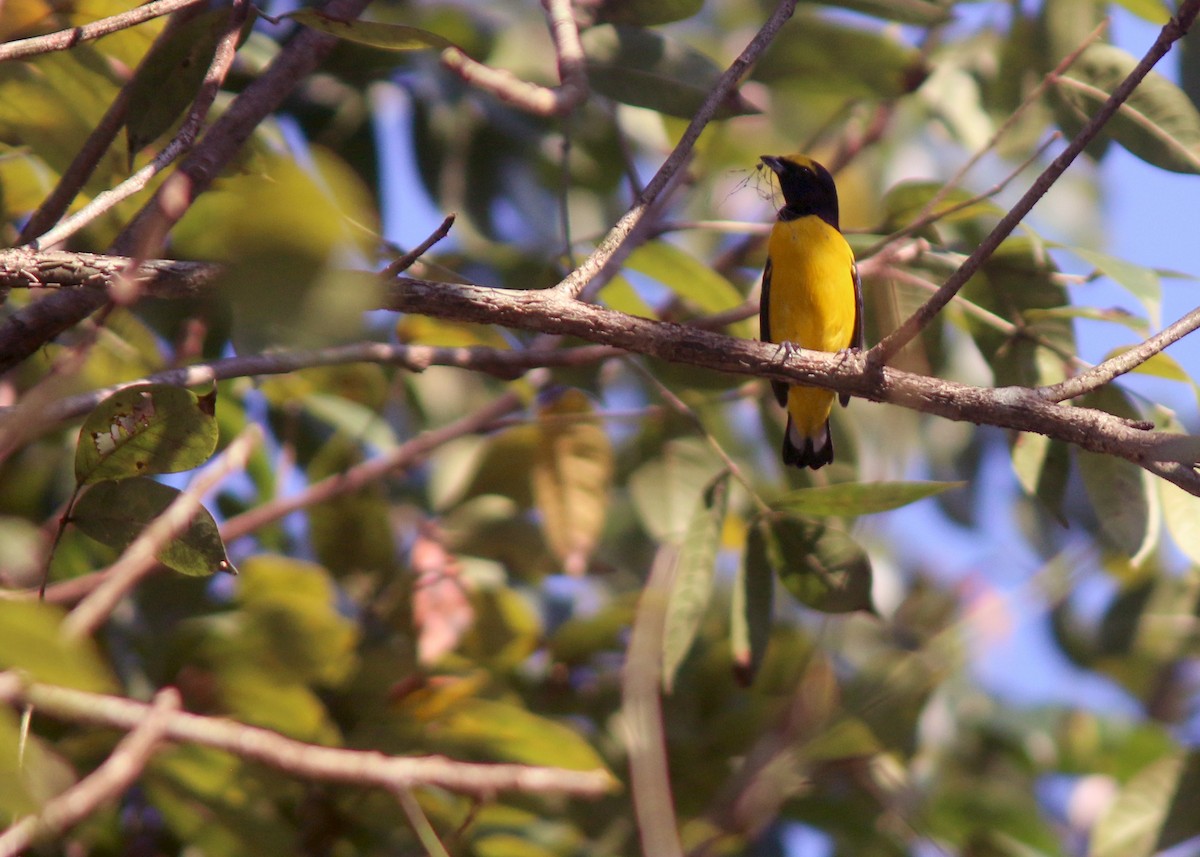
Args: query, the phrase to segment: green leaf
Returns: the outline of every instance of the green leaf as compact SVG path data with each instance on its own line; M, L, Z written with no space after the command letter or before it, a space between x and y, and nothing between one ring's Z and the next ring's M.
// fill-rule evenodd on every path
M677 439L665 444L661 455L648 461L629 477L629 490L641 523L654 539L678 544L685 533L692 516L696 498L722 468L722 463L707 445L695 439Z
M414 693L401 707L400 713L411 718L430 749L454 756L537 765L549 765L575 770L607 769L598 753L578 732L556 721L540 716L512 703L468 696L458 698L459 690L452 685L444 690L436 690L424 697Z
M1158 845L1160 836L1183 772L1184 760L1179 754L1175 754L1149 764L1125 784L1107 813L1098 823L1092 835L1089 857L1148 857L1166 846Z
M1092 265L1102 274L1108 277L1135 297L1146 309L1152 325L1157 327L1161 322L1162 285L1159 273L1154 269L1134 264L1099 252L1081 248L1063 248Z
M21 756L21 728L17 717L10 707L0 708L0 817L11 818L36 812L38 805L24 781L28 770L28 764Z
M205 12L180 27L164 42L159 43L141 65L130 85L130 100L126 125L127 141L130 164L136 154L167 131L194 100L229 19L229 11L222 7Z
M764 658L771 635L775 578L767 552L768 533L766 521L759 521L749 529L744 561L740 566L735 582L731 604L730 634L734 673L740 683L747 686L752 683Z
M828 5L847 9L867 15L914 26L930 27L950 20L952 13L948 6L927 0L827 0Z
M143 476L115 482L105 482L93 485L84 493L72 511L71 521L80 530L93 539L121 551L128 547L154 519L160 516L179 495L179 490ZM216 522L208 511L202 507L196 513L187 529L165 544L156 554L156 558L164 565L182 574L193 576L206 576L221 571L237 574L236 570L229 561Z
M602 426L594 421L595 412L583 391L571 389L538 410L539 443L535 449L531 476L535 504L542 517L542 525L547 542L569 574L583 574L605 522L614 467L612 446Z
M660 25L693 17L702 9L705 0L603 0L596 11L596 23L648 26Z
M893 230L906 226L924 215L926 206L942 191L944 185L938 182L922 181L906 181L898 184L889 190L884 199L884 205L887 228ZM987 200L980 200L967 204L975 195L964 188L954 188L944 193L929 213L940 216L940 222L950 223L975 219L984 215L1000 217L1004 212L995 204Z
M744 300L743 295L730 281L701 260L672 244L662 241L655 241L639 246L627 259L625 267L650 277L670 289L673 293L705 314L714 314L739 306ZM754 330L745 321L738 335L753 338Z
M765 541L764 550L769 564L775 571L784 587L802 604L825 613L842 613L860 611L874 612L871 600L872 573L870 561L865 551L846 534L821 523L800 518L779 516L768 519L765 530L761 526L753 528Z
M586 30L581 36L590 84L596 92L620 102L653 110L671 116L690 119L705 100L721 74L721 69L707 57L692 48L651 31L635 27L605 24ZM715 118L720 119L760 112L735 91L717 108Z
M1155 850L1160 851L1168 849L1200 835L1200 814L1195 811L1197 797L1200 793L1200 752L1193 750L1185 757L1183 768L1177 779L1172 800L1168 809L1167 816L1160 828Z
M161 384L144 384L123 389L106 398L85 418L76 451L75 477L79 485L188 470L208 461L216 447L219 432L214 418L216 392L199 396L184 388Z
M1137 157L1159 168L1179 173L1200 173L1200 114L1184 92L1168 79L1153 71L1146 77L1102 132L1115 140ZM1138 65L1135 58L1117 47L1105 44L1091 44L1067 71L1056 89L1059 98L1076 111L1080 121L1094 114L1118 85Z
M335 18L316 10L303 9L280 17L290 18L305 26L352 42L392 51L440 50L457 47L454 43L435 33L409 26Z
M354 491L341 493L307 508L311 541L317 557L324 565L336 573L359 571L391 572L395 570L397 561L394 541L384 487L379 481L373 480ZM310 483L341 473L362 462L364 456L360 444L343 432L338 432L323 445L309 465L307 473Z
M1098 518L1101 533L1110 546L1129 557L1141 557L1151 546L1148 541L1154 539L1154 530L1150 526L1150 510L1143 470L1133 463L1113 456L1077 450L1077 461L1086 492ZM1140 415L1121 389L1110 384L1081 398L1079 404L1129 419L1139 419Z
M858 98L893 99L914 91L923 83L929 72L918 50L897 40L887 33L844 26L813 15L797 15L784 29L755 69L753 78L769 84L792 82L803 87L806 94L817 93L835 94L847 99ZM852 57L871 58L862 62L847 61Z
M337 607L339 594L326 570L314 564L279 556L257 555L246 561L239 577L236 601L247 616L246 638L253 641L257 649L246 653L244 640L233 646L228 655L233 659L251 659L292 676L297 680L327 686L336 686L348 678L354 666L358 630L354 621L340 613Z
M1030 310L1040 311L1068 306L1069 302L1065 288L1054 279L1057 271L1052 260L1038 245L1026 238L1009 238L962 290L963 297L1013 323L1018 332L1011 335L968 315L965 321L982 354L992 368L997 386L1035 386L1062 381L1066 376L1063 354L1075 354L1075 339L1070 319L1044 315L1036 318L1028 315ZM1049 344L1045 345L1030 338L1030 333Z
M694 512L676 559L675 577L668 603L663 640L663 687L668 694L672 691L676 674L692 645L712 595L716 559L728 501L729 472L717 476L706 489Z
M1200 498L1165 480L1156 480L1160 494L1166 527L1177 547L1191 562L1200 565Z
M1120 6L1143 20L1160 26L1166 24L1172 15L1171 8L1160 0L1117 0Z
M1027 494L1037 498L1058 521L1064 522L1062 508L1070 467L1070 457L1068 445L1039 434L1022 432L1017 434L1012 444L1012 465L1019 482Z
M850 517L893 510L946 491L966 486L965 482L883 482L879 483L845 483L796 489L775 500L771 505L774 509L817 517Z
M102 660L90 640L71 640L59 632L63 611L48 604L30 601L0 600L0 669L21 671L37 682L100 693L112 692L117 686L107 666Z

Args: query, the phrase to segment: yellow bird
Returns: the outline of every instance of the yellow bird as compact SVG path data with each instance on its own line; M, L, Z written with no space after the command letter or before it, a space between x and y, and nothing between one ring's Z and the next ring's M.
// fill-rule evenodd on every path
M808 349L832 352L863 345L861 286L852 250L840 231L837 191L831 173L822 165L801 153L782 156L761 156L761 161L777 175L784 201L768 241L768 255L763 277L760 314L761 338L765 341L795 345ZM828 390L771 382L776 398L789 414L782 450L784 464L817 469L833 461L833 447L828 424L835 393ZM849 396L841 395L841 404L846 406Z

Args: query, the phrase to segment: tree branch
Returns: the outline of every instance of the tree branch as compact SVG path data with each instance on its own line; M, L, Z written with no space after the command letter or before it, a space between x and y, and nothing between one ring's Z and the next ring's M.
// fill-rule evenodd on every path
M1132 72L1124 79L1101 108L1035 181L1029 189L960 267L929 300L895 330L868 352L868 360L872 366L883 366L922 330L949 302L995 251L1112 117L1171 46L1186 33L1200 10L1200 0L1184 0L1175 16L1163 27L1154 43Z
M603 269L626 241L688 158L696 141L721 104L727 99L750 66L756 61L794 11L797 0L781 0L775 11L751 42L723 74L689 124L679 142L629 210L621 218L591 255L554 289L557 293L577 298L591 280Z
M248 726L234 721L177 711L165 713L164 737L174 742L187 742L231 753L243 759L258 762L296 777L388 789L435 786L459 793L489 798L499 792L563 795L594 799L613 792L618 784L606 769L584 771L511 764L466 763L435 756L417 757L388 756L378 752L310 745L262 728ZM30 704L46 716L70 722L132 730L146 719L151 706L133 700L42 684L24 685L15 674L0 674L0 699L15 705Z
M1135 369L1172 344L1200 327L1200 308L1197 308L1149 339L1130 349L1082 373L1057 384L1039 388L1033 391L1048 402L1060 402L1077 397L1105 385L1117 377Z
M228 24L219 41L207 72L185 119L176 135L147 165L116 186L99 194L85 206L50 230L30 242L32 248L51 247L63 241L124 200L146 188L154 178L185 152L191 149L233 62L242 25L248 12L248 0L236 0L231 4ZM156 248L145 255L154 255Z
M334 36L306 29L289 42L261 75L243 90L211 127L178 170L186 177L186 188L175 182L165 198L166 183L119 237L112 250L118 254L155 255L136 251L146 245L142 231L152 224L167 231L183 215L197 195L205 190L264 118L278 108L288 94L309 74L338 42ZM50 295L11 315L0 326L0 373L6 371L104 305L107 296L86 291ZM369 0L332 0L323 9L329 14L342 18L356 17Z
M950 419L1038 433L1090 450L1128 459L1200 496L1200 475L1189 467L1166 466L1166 462L1193 462L1200 458L1200 442L1137 427L1123 419L1097 410L1058 405L1025 388L982 388L871 365L866 354L850 352L828 353L799 349L783 354L777 345L728 337L687 326L636 317L570 299L550 290L521 291L403 279L392 288L390 309L574 337L664 359L732 373L824 388L879 402L888 402Z
M0 835L0 857L15 857L40 840L57 836L86 819L103 804L123 794L139 776L166 735L170 715L179 713L180 699L178 691L171 687L158 692L152 706L143 706L144 716L130 726L131 730L117 745L109 757L88 776L46 803L39 814L20 819Z
M118 14L83 25L39 36L22 39L0 44L0 62L69 49L82 42L92 40L125 29L190 6L202 5L202 0L153 0L153 1Z
M442 64L457 74L467 83L491 93L502 100L528 112L543 116L559 116L567 114L582 102L589 92L583 51L570 0L543 0L554 42L561 85L555 90L523 80L505 70L493 68L475 60L459 49L453 47L445 49L441 56Z

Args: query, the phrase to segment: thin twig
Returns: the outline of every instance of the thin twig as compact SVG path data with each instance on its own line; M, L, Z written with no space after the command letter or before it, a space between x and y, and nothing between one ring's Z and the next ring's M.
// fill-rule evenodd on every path
M416 247L402 255L385 268L381 275L386 279L390 279L407 270L433 246L447 236L456 218L455 213L446 216L438 228Z
M1102 107L1035 181L1029 189L960 267L933 296L894 331L868 352L869 364L874 367L882 367L927 325L978 270L1038 202L1131 95L1134 90L1176 41L1184 35L1200 10L1200 0L1184 0L1175 16L1163 27L1154 43L1136 67L1117 87Z
M21 404L0 408L0 441L10 423L20 421L27 435L30 421L48 427L86 414L102 400L116 391L135 384L157 383L188 387L203 386L232 378L280 375L315 367L365 363L399 366L416 373L433 366L445 366L482 372L509 380L538 368L583 366L624 354L623 350L593 345L554 350L538 349L511 350L485 347L447 347L366 342L314 350L281 351L227 358L166 370L137 379L44 403L34 410L27 409ZM0 442L0 451L8 446Z
M251 451L261 438L261 430L254 424L230 443L214 465L205 469L187 490L180 493L162 513L149 524L107 570L102 584L63 619L62 634L73 638L84 637L95 631L107 618L123 597L144 577L158 565L156 554L172 539L187 528L201 507L201 499L230 474L243 469Z
M1089 370L1057 384L1037 388L1034 392L1046 401L1060 402L1074 398L1101 387L1121 375L1133 370L1159 353L1167 347L1200 327L1200 308L1196 308L1157 334L1134 347L1097 365Z
M394 790L394 794L406 816L413 831L424 848L429 857L451 857L410 788L402 787Z
M265 71L243 90L217 119L179 168L191 179L188 187L174 186L172 199L162 199L162 187L114 243L114 253L148 256L142 230L153 226L156 231L168 230L183 215L197 195L206 190L220 170L231 160L261 121L274 110L338 43L335 37L307 28L288 43ZM105 297L85 292L61 293L52 294L14 313L0 323L0 373L7 370L40 349L48 341L78 323L105 303ZM332 0L322 10L333 17L355 18L369 0Z
M1062 135L1056 131L1049 135L1030 156L998 182L984 191L940 210L932 210L959 179L955 178L941 187L924 206L916 219L882 239L863 252L863 257L868 258L876 255L897 240L911 235L952 215L998 195L1028 167L1042 155Z
M557 293L574 298L579 296L588 284L620 249L688 158L696 141L721 104L725 102L747 70L759 57L794 11L797 0L781 0L775 11L749 44L721 76L689 124L679 142L626 214L622 216L592 254L566 278L552 289Z
M504 101L533 114L543 116L566 115L582 102L589 92L583 51L570 0L543 0L555 46L560 83L559 87L552 89L526 81L506 70L493 68L472 58L456 47L446 48L441 55L442 64L460 76L466 83L491 93Z
M69 49L80 43L126 29L186 7L203 4L203 0L155 0L144 5L83 25L39 36L22 39L0 44L0 62Z
M420 786L440 787L458 793L490 797L499 792L562 795L594 799L611 793L619 786L608 770L573 770L512 764L464 763L436 756L422 757L387 756L377 751L344 749L307 744L261 728L249 726L225 718L207 717L185 712L167 712L164 736L173 742L185 742L229 752L243 759L258 762L296 777L392 790ZM0 699L12 704L32 703L42 715L65 721L131 730L146 718L151 706L133 700L42 684L25 685L15 674L0 674Z
M19 819L0 835L0 857L15 857L40 840L56 837L88 818L103 804L118 797L126 791L140 775L166 735L170 716L179 712L181 705L179 693L173 687L157 692L152 706L143 706L143 716L130 726L131 731L118 743L108 758L86 777L46 803L38 814Z
M1022 115L1040 99L1046 90L1064 74L1078 59L1085 49L1101 37L1109 25L1109 20L1105 19L1027 93L1014 111L996 129L987 143L971 156L926 203L916 221L898 232L886 237L867 251L864 255L870 255L880 250L882 246L906 234L910 234L926 225L929 218L939 219L933 210L949 192L960 184L964 177L984 156L987 152L991 151L1016 123ZM1056 131L1037 151L1003 181L1001 186L1005 186L1039 156L1052 141L1059 139L1060 133ZM942 215L953 212L953 207Z

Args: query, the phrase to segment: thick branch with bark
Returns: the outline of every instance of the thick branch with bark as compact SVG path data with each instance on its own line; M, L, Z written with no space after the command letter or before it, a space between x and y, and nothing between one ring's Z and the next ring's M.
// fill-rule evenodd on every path
M1193 466L1200 457L1200 444L1191 438L1148 429L1102 411L1060 404L1055 400L1078 394L1129 371L1196 326L1200 317L1193 313L1138 348L1090 371L1078 388L1069 389L983 388L871 365L864 354L799 351L784 355L776 345L727 337L701 328L632 316L579 301L555 289L519 291L405 278L392 284L387 309L578 338L607 347L725 372L817 386L954 420L1041 434L1096 452L1125 458L1199 496L1200 478ZM550 352L507 352L484 348L435 348L372 343L322 351L240 358L156 375L155 380L193 384L238 375L265 374L344 362L378 362L402 365L417 371L429 365L450 365L504 374L581 358L552 356ZM78 265L69 264L71 254L32 254L27 251L0 252L0 282L48 285L46 278L60 273L64 282L98 292L129 263L120 257L82 255ZM145 295L196 295L217 279L218 268L187 263L159 261L144 263L138 275L146 280ZM59 420L78 415L95 398L88 395L43 416ZM586 354L589 361L618 353L613 351Z

